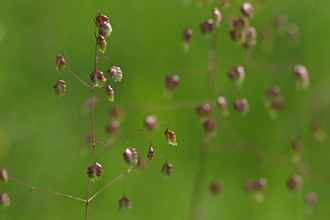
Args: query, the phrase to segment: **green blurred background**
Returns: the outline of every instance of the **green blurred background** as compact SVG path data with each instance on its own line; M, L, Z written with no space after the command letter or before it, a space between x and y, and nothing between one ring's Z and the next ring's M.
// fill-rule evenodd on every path
M66 76L67 91L64 97L57 98L52 88L59 76L54 67L54 59L66 49L68 62L73 72L89 83L89 75L93 71L94 53L93 19L98 10L109 17L114 32L106 39L108 43L105 55L112 59L115 65L122 68L124 76L121 83L110 83L115 91L115 103L108 102L104 94L105 88L96 89L94 94L99 100L94 109L96 140L107 137L104 129L109 120L108 109L115 104L122 106L126 113L121 125L121 131L143 128L143 118L148 114L155 114L159 121L167 121L177 135L178 147L168 145L163 135L166 125L162 124L157 132L145 132L151 137L156 155L164 155L174 168L171 178L164 180L160 171L164 160L156 158L142 170L135 170L126 177L126 196L132 200L132 209L124 213L118 212L118 201L123 195L123 178L117 181L101 193L90 203L89 219L150 219L173 220L186 219L193 191L203 134L201 124L195 113L195 105L204 101L207 80L204 76L183 71L182 67L206 72L211 38L202 37L198 29L199 24L214 7L212 2L196 6L196 1L125 1L0 1L0 92L0 165L6 168L11 176L35 187L52 190L82 198L86 198L87 180L86 172L90 162L92 146L85 143L85 135L90 129L90 115L84 104L90 96L90 90L71 75ZM258 31L258 45L249 53L233 43L228 34L228 18L239 16L240 1L229 0L230 7L222 9L223 19L218 38L218 67L216 77L224 95L228 98L231 113L228 119L222 117L216 107L211 115L218 121L217 136L212 139L213 149L209 154L202 191L201 207L203 219L329 219L330 186L329 157L329 138L320 143L313 138L310 128L313 121L321 121L328 133L329 115L329 42L330 32L329 1L276 0L251 1L255 8L255 18L249 22ZM33 191L13 213L10 219L84 219L85 203L45 192ZM102 178L91 186L91 194L96 192L127 169L122 157L126 145L120 144L103 152L98 161L102 164L104 171ZM290 165L290 142L295 139L301 140L303 144L303 162L311 168L310 174L304 176L304 186L301 191L293 193L288 190L285 183L289 175L300 173L298 168ZM286 103L276 120L271 120L264 108L264 90L273 85L279 85ZM285 36L278 35L272 21L274 15L287 14L289 23L296 23L300 31L299 37L294 42ZM252 195L245 192L243 186L245 179L265 177L268 183L263 204L255 202ZM3 189L11 197L12 207L0 212L0 218L4 219L30 189L11 180ZM311 85L307 91L295 90L292 70L294 63L301 63L309 69ZM149 141L140 131L116 137L116 141L128 141L143 157L148 152ZM174 72L180 76L180 85L174 93L174 99L169 101L161 97L164 90L164 75ZM244 65L246 72L246 80L242 90L238 90L227 78L227 72L232 65ZM247 97L251 109L245 118L234 112L231 106L233 99ZM194 34L188 53L183 52L181 34L192 19L196 22L191 26ZM313 189L320 198L311 213L306 211L305 194ZM244 142L266 152L266 157L246 148L240 149L236 145L237 140L230 135L234 130ZM220 180L224 189L216 197L210 193L207 185L213 180ZM97 68L105 72L109 67L109 63L101 59Z

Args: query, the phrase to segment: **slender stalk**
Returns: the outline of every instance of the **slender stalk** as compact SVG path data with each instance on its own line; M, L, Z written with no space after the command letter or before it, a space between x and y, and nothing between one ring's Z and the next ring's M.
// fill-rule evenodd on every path
M115 137L121 135L128 133L139 131L140 131L144 132L142 131L147 130L160 124L164 123L168 125L168 123L166 122L161 122L159 123L158 123L149 127L145 128L132 130L116 134L105 139L97 142L96 141L95 145L100 144L105 141ZM148 136L147 137L150 139Z
M88 201L77 197L76 197L61 193L50 190L38 188L36 188L26 183L15 179L11 177L9 177L9 179L18 183L26 186L32 190L43 191L59 195L70 198L85 202Z
M133 169L135 168L133 168L128 170L127 171L120 175L116 178L110 182L100 190L92 196L90 198L88 201L89 202L94 198L101 192L116 181L127 174L128 173Z
M95 144L94 127L93 109L93 88L92 86L91 93L91 128L93 148L92 157L91 156L90 166L92 166L94 158L95 152ZM89 198L91 181L89 178L88 183L87 196L86 203L85 220L89 219L88 218L88 214Z
M208 155L208 151L205 149L208 149L210 144L209 139L204 137L203 143L200 149L200 155L194 187L190 206L188 216L188 220L200 219L199 212L199 205L202 199L202 190L205 180L207 165ZM212 100L214 93L214 86L216 85L216 81L215 74L216 70L217 40L218 32L219 28L216 28L212 39L209 55L209 65L207 73L207 79L206 100Z
M26 198L33 190L34 189L30 189L28 192L19 202L11 211L8 215L7 214L6 220L9 219L9 218L18 207Z

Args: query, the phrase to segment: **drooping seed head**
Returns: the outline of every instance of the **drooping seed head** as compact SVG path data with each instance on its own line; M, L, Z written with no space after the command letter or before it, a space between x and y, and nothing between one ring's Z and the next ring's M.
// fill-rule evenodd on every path
M93 86L96 87L102 87L105 83L107 80L104 76L103 72L96 70L94 71L90 74L90 78L93 83Z
M324 126L322 122L320 121L315 121L314 123L313 121L311 128L313 135L316 140L320 142L324 141L327 137L327 134L324 128Z
M211 182L209 186L209 188L212 194L216 195L219 194L222 188L222 184L218 181L215 181L215 180Z
M244 115L248 112L249 108L249 105L247 100L245 99L236 99L233 104L234 110L238 113Z
M284 14L278 14L280 15L276 15L274 18L274 23L276 27L283 26L285 26L287 24L288 20L287 16Z
M233 29L234 30L230 30L229 34L232 40L236 43L240 45L244 44L246 36L245 33L245 31L240 31Z
M118 120L122 119L125 115L124 109L116 105L113 105L109 110L109 114L110 118L114 120Z
M205 133L212 134L214 134L216 130L216 121L213 119L209 118L205 120L203 124L203 128Z
M290 190L295 191L299 190L301 188L302 182L302 178L298 175L294 175L290 177L289 177L287 181L287 186Z
M184 42L188 43L191 39L193 35L193 31L190 29L188 28L184 30L182 34L182 39L183 37Z
M65 67L65 65L66 63L64 58L63 55L59 55L61 56L56 56L55 65L56 68L58 72L61 72Z
M170 74L165 76L165 86L167 90L172 91L179 85L180 81L180 77L178 75Z
M309 191L306 196L306 202L310 205L314 205L318 200L318 195L313 191Z
M131 200L125 196L123 196L119 201L119 209L121 212L126 211L131 208Z
M103 37L107 37L111 35L112 31L112 26L111 28L110 22L104 21L103 21L99 27L99 34L103 36Z
M109 76L116 82L120 82L122 79L123 78L123 74L121 68L119 67L112 66L108 71Z
M158 122L157 117L154 115L149 115L145 117L144 120L144 124L146 127L150 127L150 129L155 129L156 125L157 127Z
M89 167L87 172L88 176L91 180L91 181L95 182L95 180L99 180L102 175L103 171L103 170L102 166L98 163L97 163L93 164L93 165Z
M235 84L237 85L238 89L241 89L244 82L245 76L245 72L243 67L241 66L235 66L229 70L228 75L229 79Z
M2 168L1 171L0 175L0 179L5 183L9 183L8 182L9 177L7 172L5 168Z
M217 103L223 115L223 116L227 117L229 114L227 102L226 98L222 96L219 96L217 99Z
M114 101L114 91L110 85L108 83L106 90L106 94L109 101L112 102Z
M278 96L276 97L272 100L271 107L273 110L278 111L283 107L284 103L284 98L282 96Z
M220 23L222 19L222 15L220 11L217 7L215 7L212 12L213 17L216 22L216 26L219 27L220 27Z
M166 138L168 141L168 143L174 146L177 146L177 142L175 133L167 128L164 133Z
M171 164L167 162L165 162L165 163L162 167L162 171L161 169L164 178L168 178L172 172L173 171L173 167L172 164Z
M124 161L127 163L130 168L132 168L137 165L138 159L138 157L137 152L135 148L126 148L125 152L123 154Z
M293 140L291 143L291 148L294 153L300 153L302 149L302 145L300 141L298 140Z
M286 28L287 34L289 37L294 39L298 37L299 33L299 29L298 25L294 23L289 23L291 24L288 24Z
M241 45L246 49L250 49L254 48L254 47L257 43L256 39L257 37L257 33L254 27L247 27L245 30L245 42Z
M152 160L154 155L154 151L152 146L151 144L147 155L147 162L151 162L151 160Z
M241 17L239 18L238 18L232 21L232 29L235 30L239 32L243 32L243 30L244 30L249 26L249 22L247 18L245 17Z
M254 180L250 179L249 179L245 181L244 186L245 190L248 192L250 192L254 190L255 182Z
M104 53L105 53L106 49L106 45L107 43L102 35L98 35L97 42L98 47L101 52Z
M213 29L214 31L215 26L214 21L211 19L209 19L205 21L200 24L200 30L202 34L203 35L205 36L211 33L212 33Z
M265 93L265 94L268 99L272 99L278 96L281 92L280 88L278 86L275 86L268 88Z
M254 181L254 186L253 186L255 190L264 190L266 188L267 184L267 179L262 177L263 178L259 178Z
M10 196L9 198L8 194L4 193L1 193L0 196L0 204L5 208L10 207L11 203L10 200Z
M294 67L295 79L295 84L296 88L301 89L307 89L309 86L309 76L307 68L305 66L298 64Z
M120 127L120 125L119 121L113 120L115 121L112 121L106 125L106 129L105 129L108 134L113 134L119 131Z
M59 97L64 95L66 91L66 85L65 81L61 80L58 80L54 85L53 87L54 89L55 94Z
M95 18L94 21L96 26L99 27L99 25L100 25L104 22L109 22L109 18L106 16L99 13L98 13Z
M243 15L249 18L253 18L254 16L254 10L253 6L249 3L243 3L241 7L241 11Z
M211 105L207 103L204 103L199 105L195 108L196 114L197 114L199 118L203 118L208 117L211 113Z

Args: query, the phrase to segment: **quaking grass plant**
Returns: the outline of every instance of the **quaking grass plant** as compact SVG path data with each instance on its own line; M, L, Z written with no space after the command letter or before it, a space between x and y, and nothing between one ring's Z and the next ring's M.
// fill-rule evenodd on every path
M11 209L6 219L9 219L15 212L30 193L34 191L42 191L51 193L66 197L85 203L85 215L84 219L88 220L88 209L92 200L99 194L119 179L124 178L124 190L123 197L119 199L118 203L120 212L131 208L131 201L125 194L126 175L137 167L141 167L145 163L150 162L155 158L161 158L165 160L164 164L161 168L161 172L165 178L169 177L173 170L173 166L166 159L164 155L154 155L154 150L151 138L144 132L161 124L166 124L167 126L164 134L169 144L176 146L177 145L175 133L169 129L168 122L158 122L154 115L146 117L145 124L148 127L118 133L119 122L115 120L110 123L106 128L110 136L102 140L96 141L94 131L94 111L93 107L97 101L97 98L93 96L94 89L106 87L104 98L108 99L110 103L114 102L114 90L110 85L109 80L102 71L97 69L98 60L102 58L108 60L111 65L107 72L109 78L116 82L120 82L123 77L123 73L120 67L114 66L112 60L103 55L99 56L98 51L105 54L107 41L104 39L112 34L112 28L108 17L98 12L94 20L95 27L94 32L94 36L96 41L95 48L95 56L93 72L90 75L91 84L85 82L76 75L70 68L68 64L65 51L62 55L56 56L55 65L58 72L62 72L67 67L69 71L59 77L53 87L56 95L60 97L66 94L67 85L63 78L71 74L82 83L90 90L91 95L86 104L90 107L91 119L91 132L87 135L92 148L92 153L90 161L90 165L87 169L86 183L88 184L87 191L87 195L85 199L45 189L34 187L11 176L4 167L2 170L0 177L3 183L2 191L0 197L1 204L6 208L11 206L10 196L5 193L5 186L13 181L30 188L29 192L19 201L14 201L14 208ZM93 183L99 180L103 174L103 170L102 165L98 162L98 158L105 149L115 146L123 144L127 146L123 153L123 160L128 166L128 170L100 188L100 190L93 195L90 194L91 187L93 187ZM107 141L113 139L117 136L133 132L141 132L150 141L150 145L145 152L146 160L142 157L138 157L138 153L136 149L130 147L128 142L119 141L108 144ZM118 107L112 107L111 114L115 119L121 116L122 112Z
M259 0L251 2L217 0L215 1L201 0L196 1L202 14L190 14L185 17L189 21L182 25L183 48L187 53L182 56L193 57L193 53L202 53L195 50L198 32L210 44L208 57L198 56L198 61L204 62L208 67L201 70L194 67L179 69L175 66L173 71L165 77L166 90L162 96L175 100L161 106L161 111L184 109L188 112L196 112L197 117L188 119L195 126L187 126L180 122L190 135L180 139L180 147L188 159L184 163L195 163L196 170L189 166L189 172L195 172L194 181L184 181L184 188L191 189L191 193L177 199L184 202L184 208L178 213L166 212L180 219L220 219L220 212L226 212L235 215L238 209L246 209L260 205L260 210L271 210L264 205L269 201L274 202L274 198L269 198L268 193L282 186L288 189L280 191L287 200L287 194L296 199L297 206L303 204L303 215L308 215L314 208L320 194L311 182L319 182L328 187L329 183L324 175L316 171L308 157L311 152L312 140L320 142L325 140L326 132L322 123L313 123L309 110L311 89L309 84L309 71L310 63L306 57L291 57L289 63L274 64L270 61L265 64L254 58L255 50L272 51L275 38L287 39L287 50L300 46L299 41L309 33L302 32L299 26L279 11L263 17L264 20L269 20L267 27L262 28L255 20L259 17L267 0ZM121 69L114 66L111 60L104 56L97 56L97 50L105 51L106 41L99 29L103 29L104 35L110 31L107 17L98 13L95 20L95 66L91 75L92 85L83 83L92 92L88 104L93 117L93 107L98 100L92 95L95 87L106 87L106 95L110 102L114 101L114 91L108 83L110 78L120 82L122 75ZM108 139L97 141L92 131L88 136L93 153L97 153L98 146L103 146L102 152L113 144L126 144L123 156L129 167L127 171L102 188L99 192L82 199L47 190L36 188L22 182L16 181L30 188L29 194L34 190L46 191L78 200L87 204L85 218L87 218L89 204L99 193L118 179L124 178L131 170L146 162L140 163L135 151L126 143L107 143L117 135L131 132L140 131L149 138L144 131L154 128L158 123L155 116L147 116L146 121L146 128L111 135ZM208 85L192 88L205 96L201 99L190 101L188 92L184 94L184 101L180 100L176 102L176 90L193 82L185 79L187 73L197 78L200 85L204 79ZM286 121L286 127L295 128L293 132L283 128L278 133L259 138L251 135L254 139L247 136L254 131L268 128L259 128L261 120L266 120L263 114L269 116L270 123L264 123L275 127L276 122ZM92 180L97 181L103 173L102 167L98 160L98 156L92 156L88 170L88 189L93 188ZM223 62L224 58L232 51L223 49L223 35L232 40L231 47L242 51L240 61ZM294 101L300 108L294 110L293 115L302 116L296 124L292 123L294 116L283 117L283 112ZM110 61L109 78L96 68L99 58ZM62 75L53 88L60 97L65 94L66 86ZM57 69L67 66L69 71L66 75L76 75L69 69L65 53L57 57ZM234 166L244 171L238 172L231 165L236 162L224 163L223 156L228 160L242 156L241 166ZM125 193L119 201L120 210L124 210L130 207L131 201ZM279 167L284 170L285 176L275 176L269 171L269 167ZM114 120L107 127L108 133L117 132L120 123ZM172 165L166 161L161 169L166 177L172 172ZM176 145L175 134L166 128L165 134L171 144ZM268 146L276 141L280 142L276 148L282 148L281 154L274 153ZM9 205L9 197L3 187L1 200L3 204ZM263 79L262 86L251 86L251 80L256 80L256 75ZM149 150L145 152L148 161L152 159L153 147L150 139ZM3 168L2 181L14 180ZM250 200L242 207L238 207L245 194ZM193 153L197 148L198 154L198 161L191 160ZM230 191L242 192L239 197L228 195ZM256 111L259 115L252 120L246 120ZM263 102L253 102L254 97L263 97ZM235 200L234 206L229 208L228 200ZM253 219L257 216L249 216L244 213L245 219ZM214 195L212 202L207 203L206 199ZM267 66L260 75L259 65L263 67ZM226 171L233 173L231 177L225 176ZM273 137L277 135L284 140L279 141ZM193 144L188 144L188 139L194 139ZM201 136L194 135L202 130ZM236 186L229 185L236 180ZM289 93L295 94L290 100ZM254 160L259 165L253 167ZM151 112L153 107L147 106ZM311 86L316 83L311 80ZM261 77L262 73L268 77ZM308 129L312 124L312 131ZM223 206L227 210L220 210ZM158 218L166 219L162 215ZM180 181L185 177L180 176ZM279 181L281 186L276 185Z

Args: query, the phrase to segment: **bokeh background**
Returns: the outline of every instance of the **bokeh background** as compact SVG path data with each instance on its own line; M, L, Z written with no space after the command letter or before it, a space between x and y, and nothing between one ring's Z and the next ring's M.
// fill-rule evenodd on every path
M73 72L89 83L89 75L93 71L94 53L93 19L98 10L109 17L114 31L108 40L106 55L123 70L124 77L121 83L110 83L115 91L115 103L108 102L105 96L105 88L96 89L94 94L99 100L94 109L96 140L107 137L105 127L110 121L108 110L116 104L125 109L125 118L121 123L121 131L144 128L143 119L147 114L155 114L159 121L167 121L177 135L178 147L168 145L163 134L167 125L161 124L156 132L145 132L151 137L156 155L164 155L174 168L171 177L164 180L160 171L164 162L163 158L156 158L142 170L135 169L126 177L126 196L132 200L132 209L124 213L118 212L118 200L123 196L123 179L119 179L90 202L89 219L140 219L181 220L186 219L193 194L203 135L202 126L193 109L198 103L202 103L206 95L207 77L193 72L207 70L211 38L201 36L198 26L214 8L214 2L199 4L195 0L141 1L85 1L0 1L0 164L9 171L10 176L36 187L51 190L82 198L86 197L88 179L86 173L90 161L92 146L85 143L85 134L91 129L90 114L85 104L90 95L90 90L71 75L66 76L67 90L65 96L57 98L52 88L60 75L54 68L55 57L66 50L67 60ZM230 115L227 119L221 116L219 109L213 108L212 117L218 121L217 136L212 139L212 150L208 155L200 201L201 219L291 219L329 219L330 186L329 157L329 138L320 142L315 140L310 126L315 122L322 122L325 132L329 132L329 67L329 2L308 0L258 0L251 1L255 8L255 18L250 20L250 24L258 30L258 43L253 51L246 51L232 42L229 36L228 19L240 16L239 9L241 1L229 0L230 7L221 9L223 16L218 38L217 81L224 95L228 98ZM14 212L9 219L84 219L85 203L45 192L33 191ZM97 161L103 165L104 173L100 181L92 184L91 193L95 192L128 169L122 158L126 145L119 144L104 151ZM286 103L275 120L270 119L264 107L264 91L272 85L279 85ZM263 204L256 202L251 194L244 191L244 180L265 177L268 183ZM4 219L30 189L11 180L3 189L11 197L12 207L0 211L0 218ZM272 18L280 13L288 16L288 23L295 23L299 28L299 36L294 39L278 34ZM116 137L116 141L126 141L144 157L148 153L149 141L140 131ZM310 88L305 91L294 88L293 66L297 63L305 64L310 72ZM232 65L243 65L247 73L243 89L239 90L227 79L227 72ZM170 73L179 74L181 82L171 101L161 97L164 90L164 76ZM294 166L290 163L292 155L289 144L296 139L303 143L302 166ZM237 98L247 98L250 104L250 111L244 118L232 111L231 103ZM300 174L304 180L303 189L295 193L287 189L286 180L293 174ZM181 34L190 23L194 33L188 53L183 52ZM310 189L318 193L318 202L310 209L306 207L305 196ZM218 196L211 195L208 185L214 179L222 182L222 190ZM105 60L100 60L97 68L105 72L110 64ZM243 147L236 144L238 140L243 140ZM214 94L214 102L218 94Z

